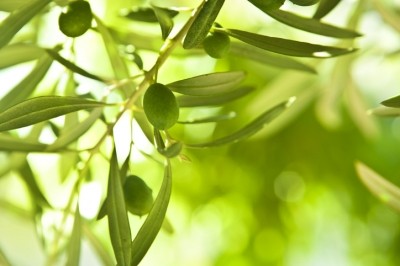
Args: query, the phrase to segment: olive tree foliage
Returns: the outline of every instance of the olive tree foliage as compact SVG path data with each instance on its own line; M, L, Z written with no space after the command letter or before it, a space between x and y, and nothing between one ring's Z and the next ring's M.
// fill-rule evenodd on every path
M7 159L0 175L3 176L12 171L17 173L27 185L33 202L35 221L40 221L40 217L54 208L41 190L28 159L29 153L44 153L72 156L74 163L68 165L74 176L73 186L66 204L62 210L63 215L55 237L42 243L48 251L48 265L63 259L75 266L79 260L82 235L88 238L105 264L138 265L145 255L162 227L167 223L165 217L171 195L172 179L171 160L186 160L183 149L206 148L233 143L253 135L291 106L295 98L291 97L263 111L250 121L232 133L204 142L189 142L174 135L171 128L181 125L198 125L235 119L233 112L189 119L183 114L186 109L214 106L223 106L252 93L254 88L245 84L247 72L240 70L207 73L168 82L158 79L159 74L168 60L205 54L217 60L232 55L258 61L280 69L300 71L315 75L317 71L311 66L304 63L299 56L319 60L350 54L357 51L352 41L362 35L350 28L344 28L323 22L323 18L339 4L341 0L243 0L241 6L249 5L280 23L299 30L339 40L338 45L331 46L310 41L275 37L246 30L246 22L239 28L228 28L218 22L219 11L230 6L230 1L218 0L201 0L196 7L173 6L167 1L162 1L163 7L141 2L135 6L127 6L123 14L128 24L133 21L160 25L159 36L137 34L134 29L114 28L107 25L101 15L95 13L97 1L39 0L0 1L0 9L5 15L0 25L0 67L5 70L23 62L35 61L33 69L0 98L0 149ZM80 213L78 201L82 184L94 177L91 173L98 155L107 159L108 169L107 194L96 219L108 219L109 239L114 252L111 258L87 226ZM164 172L160 188L153 199L152 191L142 179L134 174L130 166L136 162L131 155L136 144L135 135L122 144L115 139L115 128L125 116L137 125L162 159ZM102 39L112 71L108 77L93 73L79 63L78 56L83 56L74 42L89 31ZM58 18L52 21L67 38L68 42L61 42L51 47L43 45L40 34L22 35L28 27L41 28L40 20L51 12L58 12ZM55 63L63 67L63 78L57 78L53 88L38 92L39 85ZM84 78L103 85L102 94L91 91L80 94L78 80ZM281 7L286 6L315 6L314 14L307 17ZM93 145L84 147L76 144L93 128L98 131ZM129 215L147 216L140 228L131 233ZM157 54L155 62L147 62L142 51ZM54 137L50 143L41 141L41 135L50 131ZM384 102L387 106L399 108L399 97ZM129 154L121 157L119 144L129 148ZM72 230L65 226L70 219L74 220ZM145 154L150 161L152 154Z

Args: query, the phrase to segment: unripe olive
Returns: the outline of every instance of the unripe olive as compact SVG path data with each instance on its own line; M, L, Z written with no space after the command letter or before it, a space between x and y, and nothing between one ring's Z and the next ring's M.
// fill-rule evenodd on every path
M285 0L247 0L250 2L254 5L264 10L273 10L278 9L284 4Z
M152 190L148 187L146 183L139 177L134 175L129 175L131 176L127 176L123 187L124 195L128 211L135 215L141 216L148 213L151 209L153 202Z
M153 83L147 90L144 95L143 102L143 108L149 122L156 128L160 130L164 130L169 128L173 126L177 121L179 116L179 107L175 96L170 89L166 86L162 84L158 83Z
M230 40L229 36L223 33L213 33L213 34L206 37L203 42L203 47L207 54L214 58L221 58L225 56L228 52L230 47Z
M58 20L60 30L64 34L69 37L77 37L83 35L91 26L93 16L91 11L90 4L85 1L80 0L69 3L67 13L61 13L59 17L59 22Z
M319 2L319 0L290 0L293 4L301 6L310 6L315 4Z

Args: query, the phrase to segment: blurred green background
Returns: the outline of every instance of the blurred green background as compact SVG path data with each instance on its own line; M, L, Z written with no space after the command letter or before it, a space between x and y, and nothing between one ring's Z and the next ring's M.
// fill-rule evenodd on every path
M158 79L165 83L186 77L217 71L246 70L248 76L245 82L257 87L254 93L223 108L223 112L235 111L239 116L232 121L200 126L178 125L171 130L171 135L193 142L227 134L249 121L267 108L294 95L297 99L292 108L250 139L224 147L182 151L187 160L173 159L173 193L167 216L174 232L162 230L141 265L235 266L272 265L293 266L400 265L399 215L370 194L357 177L353 164L359 159L396 184L400 184L400 122L399 118L382 118L367 114L367 110L377 107L381 101L398 94L400 66L400 35L393 26L386 23L384 13L376 11L376 1L343 0L325 20L333 24L345 26L349 19L363 35L354 42L361 50L349 56L324 60L302 60L319 71L317 75L276 68L233 55L218 61L203 54L187 54L179 49L160 71ZM33 208L27 190L18 173L13 171L5 173L0 180L0 253L15 265L46 265L46 248L51 249L50 243L75 177L73 173L59 169L76 164L76 158L64 155L30 154L28 159L42 189L55 209L46 211L39 222L31 214ZM217 21L227 27L254 30L272 35L333 44L332 40L295 30L273 21L243 0L229 0ZM97 155L91 169L91 179L81 187L80 207L88 228L92 230L107 250L111 252L106 220L94 221L102 201L105 197L108 166L105 158ZM110 26L125 32L132 30L155 36L159 35L159 27L129 22L117 16L120 9L149 3L145 1L90 1L93 10ZM89 32L75 41L78 65L97 74L109 75L110 67L103 47L94 33ZM39 45L50 47L65 40L54 22L62 8L45 14L17 37L21 39L37 33ZM158 162L134 151L131 166L133 172L143 178L156 193L161 182L162 168ZM0 70L1 96L32 68L32 63L26 63ZM81 265L102 265L86 234L82 250ZM58 73L63 72L59 65L53 65L37 93L48 91ZM0 152L0 172L4 171L21 154ZM83 78L78 88L100 94L102 85ZM400 1L379 1L400 21ZM200 1L152 1L159 6L194 6ZM315 7L297 7L287 2L283 8L305 15L313 14ZM145 68L153 63L158 53L144 50L139 52L144 60ZM136 140L139 147L150 154L155 152L138 131ZM221 109L210 108L184 112L187 117L212 113ZM144 219L131 215L132 233L136 232ZM95 128L82 141L86 147L99 134ZM37 223L42 225L42 239L36 235ZM122 124L119 133L122 139L126 133ZM154 47L162 43L155 37ZM7 12L1 12L0 18L6 16ZM61 182L63 172L67 180Z

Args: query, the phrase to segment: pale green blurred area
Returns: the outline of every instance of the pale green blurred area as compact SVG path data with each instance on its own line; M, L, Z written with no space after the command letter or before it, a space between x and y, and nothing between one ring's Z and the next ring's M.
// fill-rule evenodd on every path
M249 140L222 147L200 150L182 150L187 160L173 159L173 193L167 216L173 228L173 233L162 230L141 265L190 266L251 266L255 265L310 266L351 266L400 265L400 239L399 234L400 216L371 195L359 180L354 169L354 161L360 160L370 165L395 184L400 185L400 118L381 118L366 115L367 110L378 106L381 101L398 94L400 66L400 34L386 24L370 3L366 3L357 28L365 35L354 42L361 51L347 57L322 60L302 60L318 69L319 75L277 69L234 56L216 61L201 53L183 58L184 51L178 47L177 56L171 58L159 72L158 81L164 83L209 72L245 69L249 76L245 82L257 87L254 94L222 108L222 112L236 111L238 115L236 119L216 125L176 125L170 134L191 143L208 140L213 136L222 136L240 127L268 108L295 95L297 100L290 110ZM78 158L71 154L58 155L30 154L28 159L40 186L55 210L45 209L42 218L37 222L32 214L34 208L24 183L16 172L7 173L0 180L0 265L3 265L2 254L14 265L46 265L46 254L51 251L56 229L77 175L72 169L79 166ZM301 32L275 22L242 0L228 0L218 20L224 27L258 31L270 35L330 44L336 44L331 39ZM155 196L160 186L163 173L161 159L135 123L130 133L130 116L123 118L115 131L119 158L124 158L129 150L129 139L131 134L136 143L131 160L131 173L141 176L152 189ZM81 187L79 206L87 225L112 257L112 249L109 240L107 220L96 221L95 217L106 194L108 167L107 157L96 155L90 167L90 180ZM75 41L76 63L84 69L106 77L112 77L112 69L100 36L90 31ZM95 13L104 19L105 23L122 31L133 30L158 37L159 27L126 21L116 15L123 8L143 4L148 1L90 1ZM71 43L58 30L56 21L61 9L54 8L40 20L39 43L45 47L52 47L61 42ZM30 71L32 64L28 63L0 71L2 95ZM325 20L343 26L359 1L344 0ZM81 252L81 265L102 265L102 261L96 253L88 236L84 234ZM50 72L34 94L41 95L51 92L51 85L63 70L58 64L54 64ZM90 148L105 129L104 124L99 123L77 143L77 148ZM89 91L100 98L105 85L78 76L81 93ZM198 117L219 112L218 108L183 110L181 117ZM2 152L0 156L0 173L22 154L9 154ZM195 6L199 1L153 1L158 5ZM146 69L157 59L157 52L141 51ZM145 217L130 216L132 232L137 232ZM285 8L307 15L312 14L313 8L300 8L287 3ZM16 37L23 40L33 34L31 29L24 29L24 33ZM55 136L50 132L41 136L41 140L51 142ZM400 10L400 1L386 1L393 9ZM65 228L67 236L72 227L72 215ZM190 12L177 17L179 27ZM105 153L110 150L110 143L101 148ZM62 256L56 265L63 265L66 258ZM43 232L35 233L40 224ZM158 38L154 46L163 44ZM133 65L130 70L134 73L138 71Z

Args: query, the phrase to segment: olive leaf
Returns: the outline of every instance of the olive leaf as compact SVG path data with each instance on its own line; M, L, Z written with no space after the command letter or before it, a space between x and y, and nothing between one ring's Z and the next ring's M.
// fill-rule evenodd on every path
M400 108L394 108L381 106L370 110L368 110L368 114L377 115L379 116L390 117L400 116Z
M315 12L313 16L313 18L317 19L321 19L322 18L331 12L341 1L342 0L320 0L316 11Z
M343 48L314 44L310 43L291 40L263 35L253 33L234 29L226 29L216 28L215 31L222 32L226 33L232 37L254 46L276 53L281 54L292 56L303 57L327 58L332 57L343 55L356 51L356 48Z
M223 114L201 118L191 119L184 121L179 121L176 123L183 124L196 124L207 123L218 122L232 119L236 117L236 113L235 112L231 112L227 114Z
M82 226L81 217L79 209L79 205L77 204L74 217L74 222L71 234L68 245L67 252L67 259L66 266L72 266L79 265L80 258L81 240L82 232L81 228Z
M27 160L25 160L25 162L19 167L18 171L26 184L32 197L32 202L39 207L50 207L50 205L39 186L37 182L33 172Z
M9 15L7 17L0 25L0 49L9 43L16 33L27 23L48 4L52 1L50 0L34 0L28 2L13 12Z
M338 38L352 38L359 37L362 35L352 30L340 28L332 25L323 23L316 19L303 17L290 12L285 11L281 10L264 10L264 12L276 20L289 26L309 32L325 36L333 37Z
M110 161L110 165L107 195L107 209L108 219L110 238L118 266L126 266L131 265L131 233L127 211L122 184L118 167L117 156L114 148Z
M229 135L209 142L197 144L185 144L186 147L193 148L203 148L222 145L230 143L237 142L246 138L256 133L264 127L264 125L270 122L278 116L290 106L294 102L295 98L293 97L288 100L284 102L279 104L268 110L259 116L251 122L242 128Z
M392 183L388 181L380 175L370 168L361 162L356 162L355 166L359 177L365 186L379 199L387 205L391 207L400 212L400 188L396 186Z
M58 53L55 50L51 49L45 49L46 52L55 60L61 64L65 67L73 72L81 75L88 78L99 81L104 82L105 80L95 75L90 73L83 69L78 66L70 61L64 58Z
M12 265L9 261L5 254L4 253L0 247L0 265L6 266L10 266Z
M226 0L209 0L204 2L204 5L200 6L201 9L192 24L188 31L183 43L183 49L190 49L200 45L207 35L218 15L225 1Z
M167 17L171 18L175 17L179 12L178 11L167 8L163 8L154 6L150 7L140 7L134 8L123 14L123 18L124 17L128 19L137 21L153 23L159 22L159 18L157 16L157 11L162 11Z
M233 90L218 94L206 96L195 96L185 95L176 97L179 107L183 108L186 107L211 106L222 105L229 102L236 100L245 96L255 90L253 87L246 86Z
M231 54L252 60L275 67L282 68L286 70L288 69L302 71L310 73L315 74L317 73L315 69L301 62L286 56L278 55L250 45L243 43L233 42L231 43L230 52Z
M40 152L45 150L47 146L46 144L40 143L18 138L13 136L4 134L0 134L0 151L6 151L27 152Z
M157 235L161 228L164 220L171 195L172 182L172 178L171 167L169 160L167 160L164 170L164 176L162 184L159 192L154 202L153 206L148 215L145 221L136 236L132 242L132 256L131 265L138 265L145 255L152 244Z
M173 28L174 24L173 20L170 13L172 10L162 8L154 6L153 5L154 12L159 23L161 28L162 36L163 39L166 39L169 35ZM172 13L175 15L179 12L175 12L177 13Z
M92 248L97 254L99 259L102 263L102 265L114 265L115 263L114 259L113 258L108 250L104 245L98 238L85 223L83 223L82 228L83 234L86 240L90 243Z
M244 80L246 74L242 71L231 71L229 72L219 72L206 74L185 79L177 81L167 84L167 87L173 91L176 92L187 95L198 96L208 96L216 94L224 93L229 91L237 85Z
M26 62L40 58L44 55L44 50L38 46L31 44L20 43L8 45L1 49L0 50L0 69L8 67L21 63Z
M43 96L26 100L0 113L0 131L4 131L23 127L27 126L69 113L85 109L88 109L106 106L106 103L88 100L80 98L74 97L48 96Z
M1 1L0 2L0 11L11 12L18 9L31 0L3 0Z
M398 108L400 108L400 95L395 97L394 97L386 100L381 103L383 105L387 107Z
M53 61L51 57L46 54L39 59L34 68L26 77L7 93L4 97L0 99L0 112L3 111L13 105L26 99L36 88L39 83L47 73Z

